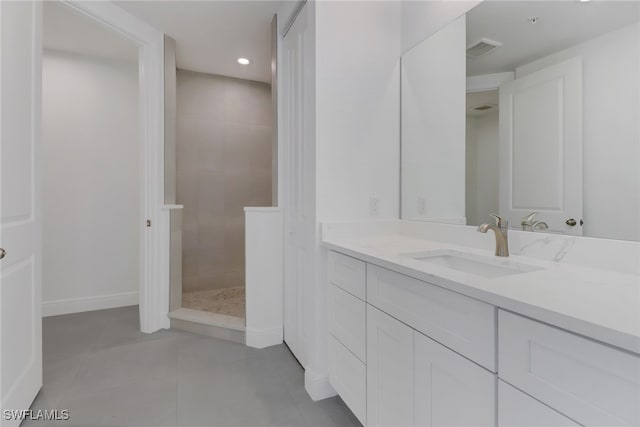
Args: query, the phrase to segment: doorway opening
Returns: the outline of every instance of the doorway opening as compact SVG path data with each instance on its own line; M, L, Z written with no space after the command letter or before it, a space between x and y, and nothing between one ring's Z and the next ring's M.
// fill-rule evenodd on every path
M138 305L141 279L142 213L144 208L142 193L141 119L140 115L138 46L135 42L61 2L43 2L42 99L43 245L43 316L55 315L134 305Z
M488 219L489 214L499 212L499 95L497 89L477 92L468 92L466 96L466 181L465 202L467 223L471 225L479 225Z

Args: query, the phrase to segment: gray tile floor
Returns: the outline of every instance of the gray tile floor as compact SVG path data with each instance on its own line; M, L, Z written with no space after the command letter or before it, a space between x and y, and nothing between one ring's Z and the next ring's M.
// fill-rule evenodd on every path
M303 370L284 345L261 350L252 349L242 345L172 330L147 335L138 331L138 307L122 308L44 318L43 325L44 385L31 409L69 409L71 420L54 424L41 421L25 421L22 426L152 426L289 426L294 427L361 426L339 397L314 403L305 392L303 384Z

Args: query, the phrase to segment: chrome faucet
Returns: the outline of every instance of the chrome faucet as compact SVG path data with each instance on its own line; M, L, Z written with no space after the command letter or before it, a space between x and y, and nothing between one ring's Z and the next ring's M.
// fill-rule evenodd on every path
M496 244L495 255L501 257L509 257L508 242L508 221L494 214L489 214L495 219L495 225L490 224L486 223L479 226L477 230L482 233L486 233L490 229L494 231L496 240Z
M533 220L537 213L538 212L534 212L524 217L521 221L521 226L523 231L527 231L544 230L549 228L547 223L542 221L535 221Z

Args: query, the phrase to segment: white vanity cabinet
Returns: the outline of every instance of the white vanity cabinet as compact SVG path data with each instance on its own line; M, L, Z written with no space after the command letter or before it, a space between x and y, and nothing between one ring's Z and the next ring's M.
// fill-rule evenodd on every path
M450 290L332 251L330 255L328 295L329 367L330 382L359 420L368 426L495 426L499 427L640 426L640 356L522 316Z
M369 426L430 426L455 425L495 426L496 375L479 364L495 369L495 307L336 252L330 251L329 256L328 286L329 378L331 384L360 421ZM449 349L446 345L465 353L465 357Z

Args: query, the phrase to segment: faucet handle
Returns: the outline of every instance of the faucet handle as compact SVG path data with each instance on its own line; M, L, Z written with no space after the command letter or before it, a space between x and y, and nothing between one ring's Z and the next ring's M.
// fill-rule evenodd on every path
M507 227L508 225L508 221L501 217L496 214L488 214L495 219L495 225L500 228Z
M533 221L533 218L539 213L535 211L521 219L521 224L524 225L531 225Z

